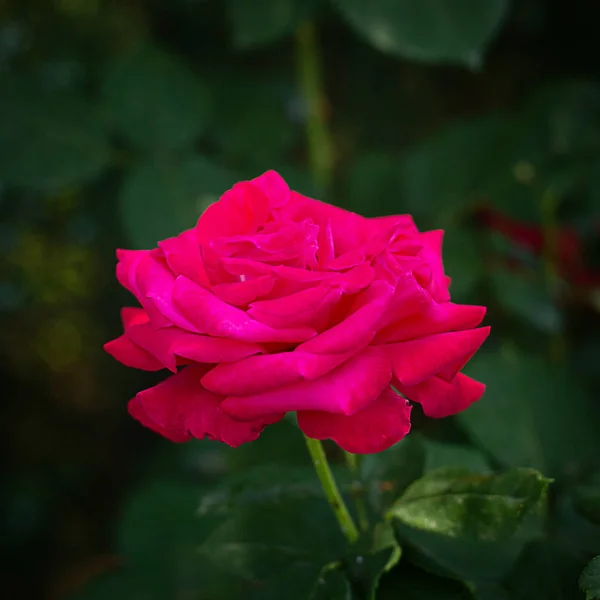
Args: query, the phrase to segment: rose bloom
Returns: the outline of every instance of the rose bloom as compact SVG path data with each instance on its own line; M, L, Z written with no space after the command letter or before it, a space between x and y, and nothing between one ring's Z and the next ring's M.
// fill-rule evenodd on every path
M160 242L153 250L118 250L117 280L135 296L141 307L122 309L124 335L104 345L107 352L127 366L150 371L167 369L174 373L156 386L140 392L129 403L129 413L144 425L175 442L207 437L234 446L257 439L264 427L277 422L288 412L296 413L299 427L310 439L331 439L348 452L365 454L383 451L404 437L410 429L411 401L420 403L426 415L437 418L460 412L483 395L484 385L459 372L489 334L489 327L477 328L485 315L485 307L452 304L441 256L443 231L419 232L410 216L403 215L369 219L293 192L277 173L270 171L255 179L237 184L202 214L194 228Z

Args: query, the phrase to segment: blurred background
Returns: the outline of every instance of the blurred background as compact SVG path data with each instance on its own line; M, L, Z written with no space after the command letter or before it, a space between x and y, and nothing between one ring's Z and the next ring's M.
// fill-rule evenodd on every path
M237 453L203 442L177 447L143 429L126 415L127 400L162 377L126 369L103 353L102 344L120 333L119 308L133 301L114 281L115 247L146 248L193 225L202 210L235 182L276 168L296 190L369 216L410 212L421 229L446 228L445 261L454 301L488 304L493 334L481 359L471 368L490 388L483 402L459 419L420 426L433 434L475 441L503 464L533 466L566 482L585 476L579 457L599 456L600 420L595 420L600 384L600 69L597 35L600 5L592 0L433 0L429 2L369 0L0 0L0 240L2 268L0 287L3 473L0 512L3 584L7 597L58 600L80 590L87 582L121 564L120 541L124 526L135 529L137 547L165 544L177 527L158 523L172 518L185 491L179 482L193 478L200 485L273 454L303 463L306 459L287 423ZM146 510L147 519L130 517L132 502ZM540 454L537 438L546 440L555 454Z

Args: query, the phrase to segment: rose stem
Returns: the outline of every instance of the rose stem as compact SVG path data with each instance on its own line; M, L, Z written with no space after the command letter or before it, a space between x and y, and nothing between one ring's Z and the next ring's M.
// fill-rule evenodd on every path
M315 28L313 22L302 22L296 32L297 70L298 83L306 111L306 131L309 163L314 181L320 187L322 192L326 194L331 184L333 160L333 145L326 121L327 100L325 95Z
M355 524L340 493L330 468L321 442L317 440L305 436L306 443L319 479L326 497L334 512L343 533L350 543L354 543L358 539L359 534Z
M358 517L359 525L362 531L367 531L369 528L369 523L362 497L362 483L358 480L360 476L358 458L356 454L344 451L345 458L349 469L355 478L357 480L353 486L353 491L354 501Z

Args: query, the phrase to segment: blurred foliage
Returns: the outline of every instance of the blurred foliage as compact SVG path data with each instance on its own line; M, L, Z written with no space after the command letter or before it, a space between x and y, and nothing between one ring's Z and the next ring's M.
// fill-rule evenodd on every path
M428 0L255 0L0 0L0 243L3 272L0 300L4 392L2 428L4 481L1 503L3 582L6 596L57 599L313 598L562 599L600 597L597 556L600 552L600 73L595 37L600 8L586 0ZM338 471L349 502L358 494L368 503L371 523L390 517L355 548L346 548L310 471L301 438L290 421L270 428L257 442L234 451L205 441L175 446L142 429L126 415L125 400L157 378L125 369L102 354L102 343L119 332L118 307L131 302L113 280L115 247L145 247L193 225L200 212L234 182L276 168L295 189L369 216L411 212L421 228L446 228L445 261L455 301L486 304L493 335L466 370L489 386L483 400L458 417L435 422L416 415L413 435L387 452L363 458L355 482L341 463Z

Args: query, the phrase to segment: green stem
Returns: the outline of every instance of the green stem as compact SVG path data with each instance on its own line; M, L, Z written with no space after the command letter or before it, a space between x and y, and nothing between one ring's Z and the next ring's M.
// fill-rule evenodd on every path
M296 33L297 47L297 61L299 85L303 99L306 105L306 130L310 168L314 179L323 192L327 192L331 184L333 161L333 145L326 121L326 97L324 91L315 27L312 22L304 22L298 28Z
M354 543L358 539L359 534L355 524L340 493L328 463L324 450L320 441L305 436L306 443L319 479L326 497L334 512L343 533L350 543Z
M360 529L363 531L368 531L369 527L369 522L365 506L362 498L363 488L362 483L358 479L360 475L357 455L344 451L344 453L348 467L356 480L353 484L352 491Z

